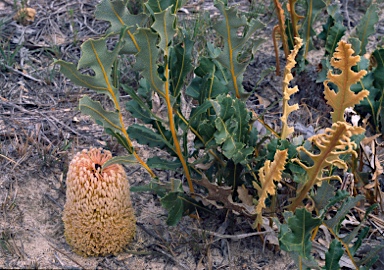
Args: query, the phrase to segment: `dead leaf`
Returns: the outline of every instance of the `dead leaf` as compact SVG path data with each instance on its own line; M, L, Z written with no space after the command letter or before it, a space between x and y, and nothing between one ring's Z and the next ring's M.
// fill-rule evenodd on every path
M233 189L229 187L224 186L222 187L210 182L205 176L200 180L194 180L196 184L205 187L208 191L208 195L205 197L199 194L194 194L202 199L204 203L213 205L219 209L225 208L231 210L237 214L243 214L246 216L254 218L256 214L255 209L252 205L250 206L243 203L239 203L233 202L232 197ZM218 201L220 204L219 206Z
M239 198L243 203L249 206L252 206L253 204L253 197L249 194L247 189L246 189L244 185L240 186L239 186L237 190Z
M21 8L13 18L19 23L25 26L30 24L34 22L36 14L36 10L32 8Z

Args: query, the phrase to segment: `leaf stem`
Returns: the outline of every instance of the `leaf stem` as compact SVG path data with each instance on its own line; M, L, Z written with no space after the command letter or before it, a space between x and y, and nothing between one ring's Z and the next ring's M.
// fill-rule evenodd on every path
M194 193L194 190L189 170L185 159L181 150L180 144L177 135L177 131L175 127L174 118L174 114L170 98L169 87L169 76L168 63L168 59L166 59L164 75L165 79L165 98L166 102L169 121L170 130L172 134L173 141L175 146L176 153L178 156L182 164L185 175L186 176L189 187L191 193ZM168 55L167 52L166 55Z

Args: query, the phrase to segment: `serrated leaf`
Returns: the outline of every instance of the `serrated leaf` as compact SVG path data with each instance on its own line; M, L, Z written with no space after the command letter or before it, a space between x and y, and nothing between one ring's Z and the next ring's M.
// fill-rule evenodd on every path
M311 214L306 209L302 208L303 209L297 209L293 217L288 218L287 223L289 230L286 230L284 234L281 234L280 240L284 245L285 251L293 252L297 252L301 256L309 259L312 245L311 238L312 230L321 224L321 219L317 218L313 218Z
M147 6L154 12L161 12L168 8L172 6L172 13L176 13L176 11L182 7L188 1L186 0L150 0L147 2Z
M331 228L338 236L340 229L341 223L344 219L347 213L354 207L355 207L358 202L364 199L364 195L359 195L355 197L348 197L342 205L343 206L339 207L337 212L334 217L328 220L324 220L324 222L328 228Z
M287 63L284 69L283 90L283 115L281 116L282 126L281 138L286 139L290 134L294 132L294 127L288 127L288 115L294 111L300 109L298 104L289 105L290 96L299 91L298 86L292 87L294 88L289 87L290 83L293 78L292 71L291 71L294 67L296 63L295 58L298 52L302 45L302 39L295 37L295 43L294 48L288 56L287 59Z
M96 40L90 39L84 42L81 46L82 55L76 68L74 64L60 60L56 61L55 63L60 65L60 71L74 83L97 91L100 93L107 94L116 105L119 97L118 90L113 85L111 75L113 65L117 57L120 47L119 43L116 45L113 51L109 51L106 46L106 38ZM81 73L80 69L85 69L88 68L93 69L95 76L85 75Z
M354 149L358 146L351 140L352 135L356 135L362 133L365 129L358 127L353 127L345 122L337 122L332 125L332 128L327 128L324 133L313 136L308 140L315 144L319 152L315 154L310 152L309 150L302 146L297 148L297 152L303 152L311 158L314 164L309 167L301 162L303 161L296 158L294 159L300 166L306 170L307 174L307 181L297 191L297 197L292 202L288 209L293 210L302 203L302 200L306 197L313 186L318 185L324 180L337 179L341 181L340 177L335 175L327 176L323 176L323 170L331 166L335 166L341 169L347 169L347 164L340 157L343 155L350 154L356 157L358 155Z
M121 145L131 154L133 154L133 150L134 150L130 144L127 140L127 138L123 136L122 135L120 132L116 132L109 128L105 128L105 132L110 135L116 138Z
M329 183L330 182L324 181L320 187L317 190L316 194L312 197L315 203L315 206L318 211L325 208L329 203L330 199L334 197L335 193L334 190L334 187Z
M331 242L331 243L329 248L325 255L325 269L330 270L339 270L340 268L339 261L342 256L344 252L343 248L341 243L335 239Z
M126 53L137 53L138 49L135 45L135 40L132 39L133 35L132 35L136 30L138 25L148 17L144 14L134 15L129 13L129 12L124 1L118 0L110 1L112 0L104 0L96 6L96 10L95 15L96 19L107 21L110 23L110 27L106 33L110 33L119 34L122 28L125 28L128 33L126 37L124 47L122 50Z
M149 82L151 86L160 96L165 97L164 82L160 78L157 70L158 70L157 62L159 55L159 48L157 47L158 35L149 29L145 28L139 28L134 35L140 50L136 55L136 61L133 66L135 70L139 71L143 76Z
M313 28L313 24L315 20L318 15L326 5L322 0L308 0L306 1L307 7L306 12L305 21L302 27L303 31L303 42L305 45L304 49L305 51L304 53L306 57L308 51L313 49L313 43L312 38L316 33L314 29Z
M171 48L170 57L170 83L172 95L175 97L179 96L180 91L185 84L185 80L187 75L189 74L193 67L192 64L191 57L193 46L193 42L187 37L185 37L182 43L175 46Z
M345 26L344 27L341 23L337 23L330 27L326 41L325 48L326 51L328 55L332 55L336 49L338 44L338 43L344 35L345 31L347 30Z
M240 98L248 96L242 85L243 74L249 62L244 62L240 63L237 58L245 44L257 30L262 28L265 26L258 20L252 20L249 24L244 16L239 17L237 14L237 9L233 7L227 8L222 1L218 1L214 4L220 11L224 19L215 24L214 27L218 34L224 38L224 47L221 53L216 59L222 65L229 70L230 74L229 90L235 92L236 97ZM239 38L238 31L239 27L246 27L247 31Z
M152 28L157 31L160 37L160 41L157 45L164 51L164 55L167 55L168 51L167 48L176 32L175 27L174 29L174 24L176 17L171 11L171 7L168 7L168 8L158 13L155 13L154 16L155 21L152 25Z
M135 156L131 155L132 156L117 156L110 159L102 165L102 169L106 168L111 165L116 164L137 164L138 162Z
M127 102L126 105L127 110L131 113L132 117L137 118L141 120L145 123L148 124L152 122L154 117L153 116L150 109L148 109L146 105L144 103L140 103L135 100L131 100Z
M364 55L366 52L366 46L368 42L368 37L372 35L372 34L376 34L374 27L375 24L377 23L379 18L377 13L378 9L378 5L374 3L372 3L369 7L364 15L359 22L359 23L356 28L356 36L361 42L361 47L360 45L361 50L356 52L356 53L360 55Z
M181 220L184 211L183 202L179 197L179 193L175 192L171 192L166 195L162 198L160 200L161 203L164 208L168 210L168 217L166 223L170 226L175 226Z
M327 22L322 26L323 30L319 35L319 38L325 40L325 47L326 55L332 55L337 45L341 38L345 34L346 29L343 25L343 15L341 11L341 2L336 2L327 6L327 11L328 15Z
M274 182L274 181L281 182L282 172L285 168L286 161L288 154L288 150L286 149L282 151L277 150L274 157L274 161L267 160L262 168L260 168L258 173L260 184L262 189L258 191L258 203L255 210L258 215L255 223L255 227L262 222L262 216L261 218L262 211L266 206L265 201L269 195L275 195L276 188Z
M214 136L215 140L218 145L222 145L223 154L229 159L233 159L235 163L244 163L249 155L253 152L253 148L249 147L245 144L249 136L249 125L250 116L243 102L237 99L233 99L230 97L226 97L222 95L215 100L210 101L214 110L216 113L216 118L214 121L216 129Z
M119 115L117 112L113 112L107 111L102 107L101 103L97 101L93 101L90 97L86 96L85 96L79 100L79 107L81 112L87 115L90 115L96 122L98 124L102 126L106 129L110 129L114 131L115 132L121 132L122 128L119 117Z
M152 192L156 194L160 197L164 197L167 193L172 192L183 192L182 188L182 184L180 180L171 178L171 181L164 183L161 182L157 179L152 179L149 184L138 186L133 186L129 189L133 192Z
M128 93L132 99L132 100L127 102L126 105L127 110L131 113L133 117L138 118L144 122L144 123L149 124L155 121L157 121L162 122L163 120L153 113L151 109L148 104L149 103L150 104L151 99L147 100L147 103L144 102L133 89L127 86L123 86L124 91ZM142 79L145 81L147 80ZM150 93L145 92L148 94Z
M361 42L358 38L352 37L351 36L348 40L348 42L352 45L352 49L356 52L360 52L361 50Z
M380 257L381 256L377 253L382 253L382 251L384 248L384 244L382 243L372 248L368 253L369 254L365 254L361 260L357 262L357 265L361 267L360 269L366 270L371 269L372 269L372 267L375 263Z
M181 168L182 166L181 162L178 160L171 161L169 160L165 160L158 157L152 157L147 160L147 165L152 168L164 170L168 171L169 170L176 171L176 170Z
M384 48L380 48L382 49L376 49L372 54L372 55L374 58L377 65L373 72L374 76L374 86L384 92L384 75L383 77L384 71Z
M221 66L218 62L208 58L203 57L199 59L200 61L199 66L195 69L194 73L199 77L194 78L189 86L187 87L186 94L197 100L200 104L204 103L208 99L212 99L216 98L219 94L227 94L228 92L227 82L223 76L224 76L221 70Z
M329 105L333 108L333 112L331 112L333 124L339 121L344 121L344 112L346 108L353 107L370 94L368 90L363 90L356 94L350 89L352 85L356 83L367 73L364 69L356 72L351 69L360 61L360 56L353 56L354 52L350 45L343 41L340 41L336 50L331 60L331 65L342 72L338 74L329 71L327 76L328 80L324 81L324 95ZM337 93L329 87L328 83L334 83L337 87Z
M169 134L165 135L165 134L162 135L146 127L138 125L139 124L132 124L128 129L128 133L130 134L131 138L137 140L138 143L152 147L157 147L161 148L168 147L168 149L173 150L174 152L172 144L167 140L171 137L170 136Z

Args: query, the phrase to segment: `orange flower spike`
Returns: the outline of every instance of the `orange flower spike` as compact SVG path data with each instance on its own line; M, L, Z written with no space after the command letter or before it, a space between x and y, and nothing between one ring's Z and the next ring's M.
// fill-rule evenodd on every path
M122 250L134 237L136 229L136 221L130 198L129 183L125 172L122 166L118 164L114 164L102 169L102 165L113 157L109 151L93 148L89 150L84 150L76 154L70 164L66 182L67 186L66 197L66 201L63 214L63 218L65 231L65 237L76 253L86 256L93 256L115 254Z

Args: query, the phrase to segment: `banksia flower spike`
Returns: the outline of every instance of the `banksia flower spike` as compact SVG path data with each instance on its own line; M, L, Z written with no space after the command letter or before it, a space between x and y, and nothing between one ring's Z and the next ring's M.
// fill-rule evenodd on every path
M125 171L121 165L115 164L102 168L103 164L112 158L112 154L108 151L93 148L89 150L84 150L76 154L70 164L66 182L67 186L66 199L63 216L65 231L65 237L68 242L78 254L86 256L94 256L111 254L115 254L122 250L133 238L136 230L136 222L130 198L129 183Z

